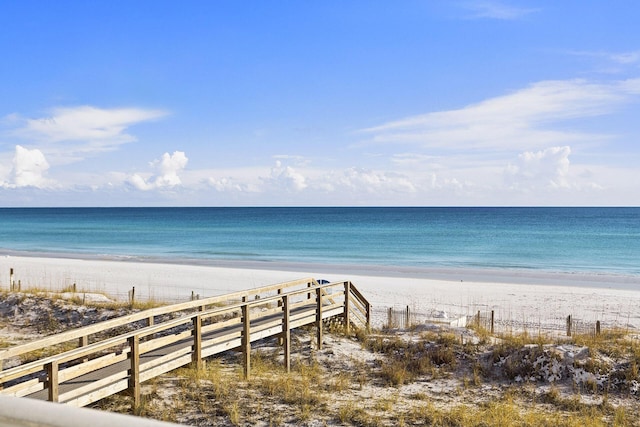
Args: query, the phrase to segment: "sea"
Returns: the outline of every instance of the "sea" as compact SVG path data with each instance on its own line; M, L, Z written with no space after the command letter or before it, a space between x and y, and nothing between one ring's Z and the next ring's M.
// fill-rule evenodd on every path
M225 207L139 208L0 208L0 254L103 258L207 263L243 261L270 263L313 263L334 265L385 266L421 268L456 268L605 274L640 277L640 208L621 207Z

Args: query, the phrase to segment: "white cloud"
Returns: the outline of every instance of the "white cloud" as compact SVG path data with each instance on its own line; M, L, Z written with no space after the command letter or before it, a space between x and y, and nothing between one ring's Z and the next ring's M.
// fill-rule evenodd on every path
M471 10L474 14L469 17L474 19L483 18L505 20L516 20L535 12L539 12L539 9L529 8L522 8L508 5L503 2L493 1L474 1L463 4L466 9Z
M50 166L42 152L37 149L28 149L18 145L15 148L15 155L12 162L13 167L11 171L11 182L2 183L2 187L9 188L31 187L42 188L50 187L51 183L45 176Z
M405 143L416 144L424 147L457 150L480 149L509 150L523 150L568 144L577 141L588 141L612 137L608 135L598 135L553 126L570 120L592 117L611 113L640 93L640 78L605 84L590 83L584 80L552 81L543 81L511 94L494 98L456 110L429 113L399 120L366 129L361 132L373 135L373 141L380 143Z
M307 184L305 176L298 172L293 168L289 166L283 166L279 159L271 170L270 176L267 178L263 178L264 183L266 184L267 188L274 188L290 192L300 192L307 188L308 184Z
M364 193L373 194L381 192L404 193L411 193L416 191L416 187L408 177L398 173L389 171L377 171L361 168L353 167L343 171L341 174L328 176L328 183L332 189L340 191L346 189L358 193Z
M519 155L517 161L513 164L509 164L505 172L505 176L510 188L519 189L552 188L568 188L570 187L567 177L569 173L570 162L569 157L571 150L569 146L553 147L535 152L524 152Z
M171 155L168 153L164 153L161 159L153 161L151 164L152 167L157 169L159 173L146 179L141 174L135 174L129 177L128 182L136 188L145 191L157 189L171 189L181 185L182 181L179 175L186 167L188 160L184 152L176 151Z
M54 157L64 158L68 160L77 160L89 154L113 150L122 144L137 140L134 136L127 132L128 128L139 123L159 118L167 114L165 111L134 108L103 109L91 106L78 106L76 107L61 107L52 109L50 116L40 118L20 119L15 114L11 116L11 123L23 125L10 132L15 136L48 145L48 151ZM52 144L60 145L54 149Z

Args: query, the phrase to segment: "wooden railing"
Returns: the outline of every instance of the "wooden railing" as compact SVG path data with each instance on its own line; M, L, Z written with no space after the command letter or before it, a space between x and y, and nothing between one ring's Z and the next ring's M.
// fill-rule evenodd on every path
M52 336L0 351L0 361L40 352L55 344L75 342L78 347L43 357L0 371L0 395L23 396L84 406L126 389L131 391L134 407L140 404L140 383L192 362L199 369L204 358L239 347L243 354L244 376L249 379L251 372L250 350L252 341L278 335L283 346L285 367L290 369L290 330L315 323L318 348L322 345L322 323L331 318L343 322L347 331L353 325L362 328L370 328L371 306L351 282L337 282L320 285L313 278L294 281L211 298L147 310ZM113 331L126 326L140 326L132 331L118 334ZM165 315L180 316L167 319ZM110 332L115 336L103 337Z

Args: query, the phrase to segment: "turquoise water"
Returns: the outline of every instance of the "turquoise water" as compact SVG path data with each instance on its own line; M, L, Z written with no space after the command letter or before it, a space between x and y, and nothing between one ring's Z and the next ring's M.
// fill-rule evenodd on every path
M0 208L0 250L6 253L55 254L84 256L170 258L178 260L249 261L408 266L431 268L459 268L517 269L568 272L586 272L640 276L640 208L77 208Z

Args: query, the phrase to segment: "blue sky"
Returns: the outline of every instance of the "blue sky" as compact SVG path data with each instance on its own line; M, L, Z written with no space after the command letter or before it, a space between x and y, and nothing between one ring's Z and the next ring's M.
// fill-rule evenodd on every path
M111 206L432 205L640 205L640 28L640 4L636 1L477 1L184 1L27 1L0 1L0 206Z

